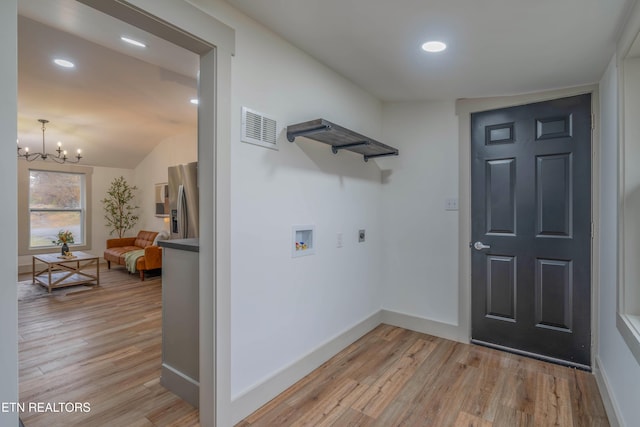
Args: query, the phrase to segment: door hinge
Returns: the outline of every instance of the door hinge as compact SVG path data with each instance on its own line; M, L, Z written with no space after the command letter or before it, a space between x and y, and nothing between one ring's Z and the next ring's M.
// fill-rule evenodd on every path
M591 238L593 241L594 237L594 224L595 223L591 222Z
M595 113L592 113L591 116L591 130L593 131L595 128Z

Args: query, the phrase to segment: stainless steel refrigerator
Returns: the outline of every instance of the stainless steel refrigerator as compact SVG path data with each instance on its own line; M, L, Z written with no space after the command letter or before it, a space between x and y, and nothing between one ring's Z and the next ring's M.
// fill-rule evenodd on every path
M169 193L170 223L171 239L193 238L198 237L199 223L199 210L197 174L197 162L168 167L168 173Z

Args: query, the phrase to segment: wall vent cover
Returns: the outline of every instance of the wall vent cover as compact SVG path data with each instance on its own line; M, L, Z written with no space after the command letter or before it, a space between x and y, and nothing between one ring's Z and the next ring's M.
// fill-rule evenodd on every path
M276 150L278 150L277 141L277 121L263 114L242 106L242 142L249 143Z

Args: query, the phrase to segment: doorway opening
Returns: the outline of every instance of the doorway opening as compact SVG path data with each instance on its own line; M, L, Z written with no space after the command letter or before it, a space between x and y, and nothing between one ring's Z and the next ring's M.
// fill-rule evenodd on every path
M218 272L216 268L217 259L214 255L215 227L215 215L217 200L225 200L225 195L214 197L216 185L227 185L226 171L215 172L213 167L216 163L216 142L220 133L228 133L227 112L229 82L228 78L229 58L225 58L222 69L216 59L217 47L211 42L220 34L226 35L221 42L229 53L233 53L233 31L209 16L186 4L172 5L147 5L144 11L122 1L82 1L92 7L98 8L109 15L123 20L173 42L200 55L200 77L198 89L199 102L198 115L209 118L205 121L198 119L198 142L197 147L198 159L213 166L200 175L201 208L200 218L209 225L201 229L202 235L200 257L206 259L206 263L200 262L201 277L208 277L200 282L200 297L208 311L201 311L200 324L206 326L200 348L201 360L205 360L204 370L201 362L201 399L208 403L200 415L202 425L211 425L216 417L215 404L218 397L215 393L215 371L217 362L215 341L217 320L225 318L219 314L213 315L218 296L215 288L216 274L229 274L225 266ZM198 32L200 37L192 37L189 28L202 26ZM225 96L223 102L218 102L216 92L222 92ZM180 19L184 20L180 26L169 23ZM219 326L224 330L228 330L228 323L223 323ZM228 300L221 303L228 307ZM206 20L210 20L210 26L206 25ZM222 123L212 119L220 118ZM226 359L221 363L229 363ZM221 68L224 72L221 78Z

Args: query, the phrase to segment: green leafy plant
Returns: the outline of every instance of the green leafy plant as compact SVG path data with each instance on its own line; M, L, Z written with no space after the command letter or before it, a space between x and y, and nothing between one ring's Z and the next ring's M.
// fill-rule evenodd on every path
M138 188L135 186L130 186L122 175L112 181L106 197L101 201L104 207L106 224L110 229L109 234L117 233L119 238L123 237L125 232L133 228L140 217L134 213L139 208L131 203L135 196L134 192Z

